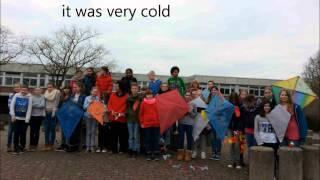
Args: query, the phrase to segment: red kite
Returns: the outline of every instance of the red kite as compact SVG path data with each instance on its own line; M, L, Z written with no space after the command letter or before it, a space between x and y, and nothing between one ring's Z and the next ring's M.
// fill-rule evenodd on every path
M173 90L166 93L161 94L157 96L156 96L158 115L159 115L160 127L160 132L161 134L170 127L177 121L183 117L184 116L185 116L188 111L189 110L188 105L181 95L179 94L178 90Z

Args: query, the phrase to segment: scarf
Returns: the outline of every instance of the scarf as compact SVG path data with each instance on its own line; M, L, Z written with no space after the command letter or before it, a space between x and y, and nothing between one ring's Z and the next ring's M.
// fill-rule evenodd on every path
M46 93L44 95L46 100L53 101L56 96L56 94L59 92L57 91L59 90L55 89L50 92L48 90L44 92Z

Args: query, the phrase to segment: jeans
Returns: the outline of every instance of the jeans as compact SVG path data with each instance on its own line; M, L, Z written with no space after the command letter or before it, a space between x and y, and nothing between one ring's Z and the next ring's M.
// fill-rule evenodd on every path
M55 129L56 127L56 117L52 117L52 112L46 112L46 116L45 117L44 122L43 126L44 124L45 136L45 145L53 145L55 141L56 133Z
M112 152L115 153L122 152L126 152L128 147L128 134L127 125L126 123L112 122L110 124L112 141L111 144L112 148ZM119 149L118 148L118 143L120 144Z
M44 118L43 116L32 116L30 120L30 146L37 146L39 141L40 127Z
M170 144L171 129L172 128L167 129L161 136L160 134L160 143L158 144L165 146L171 145Z
M109 131L108 129L109 125L101 125L99 122L98 127L98 147L101 149L109 148L107 146L108 142L107 140L110 135L107 134L111 132L107 132ZM109 143L110 145L110 142Z
M250 134L246 133L246 139L248 148L253 147L251 146L256 146L257 144L255 139L254 134Z
M159 143L160 135L160 128L158 127L150 127L148 128L143 128L144 132L144 139L145 149L147 154L152 154L152 153L156 154L160 153L160 147Z
M212 150L213 154L217 154L220 155L221 151L221 147L222 143L220 138L218 136L214 128L212 128Z
M97 123L95 119L93 118L85 117L86 127L86 148L89 149L93 149L95 145L96 125L97 127L96 123Z
M187 141L187 149L190 150L192 149L193 141L192 130L193 132L193 126L191 125L183 124L179 124L178 127L179 144L179 149L184 149L184 143L185 135L186 133Z
M14 149L15 151L22 150L25 148L26 142L26 133L27 125L24 120L17 120L13 123L14 125Z
M195 141L193 148L194 151L198 151L196 150L200 149L200 152L206 152L207 142L207 135L202 133L198 136L200 137Z
M140 128L138 123L136 122L128 122L127 124L129 136L128 143L129 147L127 147L131 150L136 152L140 152L140 136L139 129L140 131L139 127Z
M11 146L13 139L14 130L13 125L11 118L11 115L8 122L8 126L7 139L7 147L11 147Z
M228 137L230 137L235 138L235 142L233 143L231 143L230 148L230 159L232 163L240 163L240 135L235 135L233 131L229 129L228 132Z

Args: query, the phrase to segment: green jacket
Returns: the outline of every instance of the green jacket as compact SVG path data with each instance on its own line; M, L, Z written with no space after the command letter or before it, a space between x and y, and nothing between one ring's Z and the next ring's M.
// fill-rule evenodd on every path
M186 91L186 89L185 84L182 78L178 77L170 77L168 80L168 84L170 89L172 90L173 89L178 89L181 95L181 96L185 96L184 95Z
M141 100L141 97L138 95L135 96L131 95L130 95L127 100L127 107L126 111L127 119L128 122L139 122L139 112ZM133 109L134 104L137 100L139 103L139 105L138 107L135 112Z

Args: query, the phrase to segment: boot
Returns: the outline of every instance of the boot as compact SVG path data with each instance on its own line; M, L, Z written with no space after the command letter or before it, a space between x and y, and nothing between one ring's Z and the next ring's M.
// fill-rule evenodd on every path
M49 151L48 150L49 145L45 145L43 149L41 150L45 151Z
M192 157L192 151L190 150L186 150L185 153L184 161L188 162L191 161Z
M177 152L177 159L178 161L182 161L184 158L185 154L185 150L183 149L178 149Z

